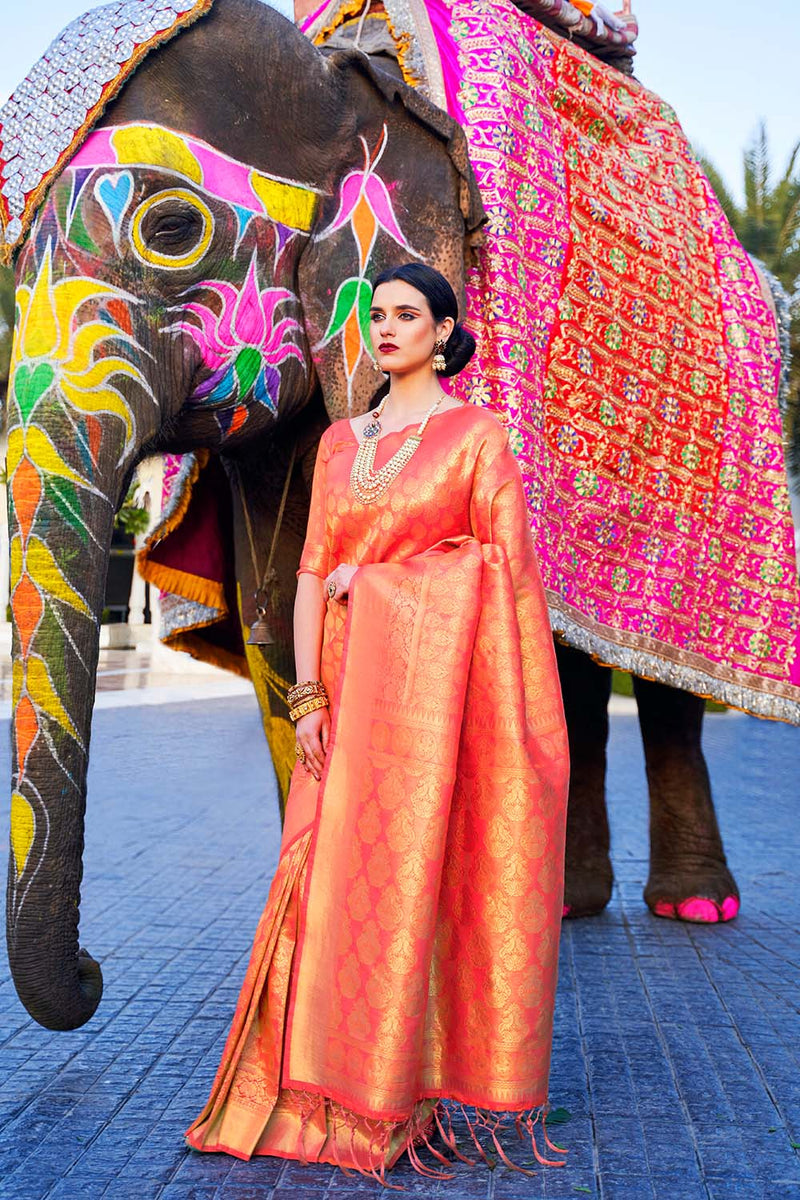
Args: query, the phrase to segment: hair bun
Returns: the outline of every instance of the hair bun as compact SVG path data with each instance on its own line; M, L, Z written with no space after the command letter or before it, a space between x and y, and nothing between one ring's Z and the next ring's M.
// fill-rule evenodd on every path
M473 356L476 348L476 343L474 337L461 323L456 323L445 345L444 354L446 366L441 374L446 377L454 376L464 368Z

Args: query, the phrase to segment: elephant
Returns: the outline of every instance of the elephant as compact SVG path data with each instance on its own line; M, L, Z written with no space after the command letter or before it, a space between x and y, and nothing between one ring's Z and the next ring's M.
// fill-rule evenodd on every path
M653 914L664 917L708 924L732 919L739 910L739 891L725 857L702 748L702 727L705 703L699 695L634 675L633 682L645 755L650 807L650 870L643 897ZM571 776L568 814L564 917L575 918L600 914L610 901L613 882L605 785L608 708L612 677L610 668L556 635L556 650L570 738ZM454 102L430 65L431 54L425 49L446 7L451 37L462 40L471 4L454 5L384 2L388 21L374 20L370 34L364 33L364 16L371 12L368 1L359 7L331 0L308 23L306 32L325 48L360 45L397 78L417 77L417 85L440 97L465 122L479 147L509 136L501 124L488 122L484 114L472 120L467 107L475 96ZM632 23L622 36L593 37L582 43L590 55L616 66L615 84L632 71L634 24L628 3L624 11ZM513 0L514 6L574 42L577 9L538 0ZM511 4L487 6L481 56L501 60L508 44L491 35L494 24L511 20L510 43L520 36ZM462 88L490 90L491 69L480 77L454 64ZM503 192L488 187L493 213L502 212ZM592 77L591 58L585 55L576 70ZM500 234L486 249L486 256L502 252ZM512 121L513 105L499 101L504 119ZM438 44L442 62L449 57L446 38ZM491 152L483 156L486 175L492 177ZM491 270L475 287L491 285ZM296 2L294 10L306 12L311 6ZM428 29L424 9L431 13ZM498 74L510 70L497 65Z
M485 215L460 127L438 107L352 50L323 55L280 15L255 0L218 0L202 19L147 55L52 184L17 260L17 324L9 396L9 459L14 681L12 836L8 892L8 954L18 994L35 1020L53 1029L76 1029L93 1015L103 990L100 966L77 942L87 767L102 601L112 524L138 460L155 453L187 455L197 520L168 512L157 536L177 531L188 557L199 521L213 524L220 559L205 573L223 582L188 594L209 656L250 674L256 688L280 785L285 794L292 733L277 684L292 677L291 615L317 441L329 420L367 409L379 381L359 338L371 277L395 262L421 257L444 272L460 294ZM635 680L651 798L652 863L646 898L654 913L706 920L702 897L725 920L738 908L738 892L725 860L700 743L703 700L661 684ZM568 825L566 905L571 916L599 912L608 901L612 880L604 790L610 671L573 648L558 647L573 766ZM274 568L271 645L248 643L267 563ZM286 113L314 114L287 137ZM157 579L157 538L146 563Z
M279 646L290 644L291 611L316 443L329 418L342 415L342 366L334 343L321 346L352 235L335 224L343 181L370 174L370 205L364 211L373 270L414 253L436 265L463 291L464 245L483 217L458 127L429 104L373 72L358 54L325 60L283 17L254 0L220 0L209 15L147 58L52 187L17 262L17 318L10 389L9 466L14 678L12 840L8 893L8 951L15 987L28 1012L45 1027L71 1030L92 1017L103 991L100 966L77 943L87 763L100 619L113 519L139 458L155 452L196 452L214 457L203 479L219 486L213 513L226 527L230 589L244 598L242 618L259 582L253 566L265 560L291 445L297 457L275 562L282 597L273 613ZM286 137L285 111L315 113L305 135ZM366 400L378 378L365 360L356 369L356 382ZM247 646L252 676L263 676L264 650ZM280 89L262 86L273 77L285 81Z

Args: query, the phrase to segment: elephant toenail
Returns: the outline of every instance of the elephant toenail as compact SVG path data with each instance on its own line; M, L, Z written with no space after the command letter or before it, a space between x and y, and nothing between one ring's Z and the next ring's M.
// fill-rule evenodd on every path
M676 909L673 903L665 901L657 901L653 907L654 914L666 918L675 919L676 915Z
M738 897L732 895L725 898L721 907L721 919L724 921L730 921L736 917L740 908L740 901Z
M693 897L678 904L677 913L680 919L701 923L717 923L720 919L720 907L714 902L706 898Z

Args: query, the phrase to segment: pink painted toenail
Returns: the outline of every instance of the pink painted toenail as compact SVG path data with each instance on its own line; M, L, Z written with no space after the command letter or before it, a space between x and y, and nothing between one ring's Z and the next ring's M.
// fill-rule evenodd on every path
M720 919L720 907L711 900L695 897L679 903L677 907L677 914L682 919L702 923L717 923Z
M562 910L562 918L569 916L572 910L572 906L565 904Z
M738 914L740 907L740 899L734 896L727 896L723 902L721 907L722 921L728 921L734 919Z
M654 914L662 917L674 919L676 916L675 904L665 901L657 901L653 908Z

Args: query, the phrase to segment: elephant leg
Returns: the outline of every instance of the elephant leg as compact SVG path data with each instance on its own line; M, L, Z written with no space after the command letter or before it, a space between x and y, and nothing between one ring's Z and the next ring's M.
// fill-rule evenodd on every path
M609 726L607 709L611 687L611 670L594 663L589 656L575 649L555 644L567 722L571 765L566 841L564 917L577 917L594 915L602 911L610 900L613 878L609 849L610 839L605 797L606 747Z
M643 897L654 915L708 924L733 919L739 910L739 891L726 861L711 794L709 777L701 745L704 700L693 695L656 682L633 678L643 741L650 798L650 873Z

